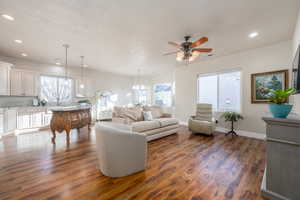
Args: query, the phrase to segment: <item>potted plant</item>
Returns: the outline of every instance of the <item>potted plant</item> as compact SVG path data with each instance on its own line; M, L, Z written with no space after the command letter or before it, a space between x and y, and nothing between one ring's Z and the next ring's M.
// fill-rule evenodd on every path
M242 121L243 117L243 116L238 113L231 111L226 111L228 112L224 112L221 116L221 118L224 118L225 120L225 122L231 122L231 129L230 131L226 133L226 135L231 134L232 134L232 136L236 135L237 137L237 133L234 130L234 122L236 122L241 119Z
M295 89L293 88L288 88L290 89L280 90L271 90L270 93L268 100L272 103L268 105L272 114L275 118L286 118L291 111L293 106L294 105L288 104L287 103L288 99L291 95L295 94Z

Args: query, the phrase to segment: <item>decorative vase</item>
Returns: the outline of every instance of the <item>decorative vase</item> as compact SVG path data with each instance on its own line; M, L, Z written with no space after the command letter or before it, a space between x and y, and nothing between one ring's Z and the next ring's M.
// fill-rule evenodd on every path
M288 116L292 109L293 105L289 104L269 104L269 107L271 112L273 116L273 117L278 118L286 118Z

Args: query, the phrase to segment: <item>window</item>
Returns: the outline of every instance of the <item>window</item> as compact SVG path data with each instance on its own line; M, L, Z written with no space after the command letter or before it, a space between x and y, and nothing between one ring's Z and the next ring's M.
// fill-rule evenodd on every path
M72 79L68 78L52 76L41 76L40 80L41 90L40 98L48 101L48 103L56 103L60 104L65 103L71 103L72 101L73 87L73 83Z
M135 85L132 87L133 91L133 103L137 105L137 104L142 105L147 105L150 101L150 94L149 87L148 87L144 85Z
M154 104L157 105L164 106L168 106L168 107L172 106L172 85L170 83L166 83L164 84L158 84L154 86Z
M214 74L204 75L199 75L198 80L198 103L208 103L213 105L213 109L220 112L227 111L235 111L240 112L241 94L241 88L240 84L241 72L237 71L238 72L231 72Z

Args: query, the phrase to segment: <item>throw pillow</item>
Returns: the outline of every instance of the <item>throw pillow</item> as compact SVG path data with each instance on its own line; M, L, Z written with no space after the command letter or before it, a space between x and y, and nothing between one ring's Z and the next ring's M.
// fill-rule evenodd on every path
M144 120L147 121L152 121L153 119L151 111L143 111Z
M159 110L157 109L153 109L149 112L151 112L153 118L156 119L161 117L161 114Z

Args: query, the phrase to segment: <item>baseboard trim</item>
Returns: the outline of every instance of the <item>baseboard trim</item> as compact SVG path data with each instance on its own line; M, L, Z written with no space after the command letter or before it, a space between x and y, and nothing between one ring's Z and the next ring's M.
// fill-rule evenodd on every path
M248 131L240 130L236 130L236 131L238 135L252 138L263 140L265 140L266 136L265 134L261 133L252 132ZM225 133L229 131L230 130L222 127L218 127L217 126L216 131L222 132L226 132Z
M252 138L263 140L265 140L266 136L264 133L259 133L247 131L241 130L236 130L236 133L241 136ZM216 127L216 131L221 132L227 133L230 130L222 127ZM188 123L184 121L180 121L179 124L184 126L188 126Z

